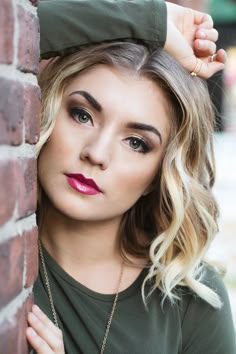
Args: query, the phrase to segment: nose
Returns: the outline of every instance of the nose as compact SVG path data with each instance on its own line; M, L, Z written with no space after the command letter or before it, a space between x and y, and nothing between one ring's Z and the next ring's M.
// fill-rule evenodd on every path
M86 162L86 161L92 165L97 165L98 166L103 170L107 169L109 165L111 158L111 140L109 136L100 135L98 136L93 136L83 147L81 151L80 158L81 160Z

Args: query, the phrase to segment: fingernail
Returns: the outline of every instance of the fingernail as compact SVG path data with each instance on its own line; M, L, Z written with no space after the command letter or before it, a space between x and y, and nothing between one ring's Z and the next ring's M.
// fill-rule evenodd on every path
M202 30L201 29L198 33L201 38L205 39L206 37L206 32Z
M28 327L28 334L32 336L36 336L36 333L32 327Z
M31 312L30 315L31 318L29 319L33 322L34 322L38 320L36 316L35 317L34 313Z
M36 313L41 313L41 311L39 307L35 304L34 304L32 308L32 310Z
M197 43L197 45L199 49L203 49L204 45L204 41L203 40L199 40Z

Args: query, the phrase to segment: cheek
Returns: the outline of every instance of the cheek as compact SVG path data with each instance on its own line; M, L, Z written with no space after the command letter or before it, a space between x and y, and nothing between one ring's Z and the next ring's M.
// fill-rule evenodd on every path
M39 156L38 161L38 174L40 175L49 171L53 169L52 168L48 168L53 165L56 160L57 162L56 156L53 150L54 149L50 147L53 146L49 143L47 143L43 148Z
M48 142L44 146L39 156L39 160L38 164L39 168L45 166L54 167L58 165L63 161L66 162L71 153L77 149L73 144L73 139L69 138L68 140L69 132L65 129L59 129L56 124L54 128L53 132L50 137Z
M37 166L38 170L38 174L39 180L41 176L45 174L48 170L47 166L50 164L50 159L51 161L49 154L47 153L47 149L45 146L41 151L39 156L38 159Z
M150 185L156 176L158 171L159 161L157 162L156 160L151 163L140 164L133 166L131 164L127 164L125 169L119 171L116 175L117 185L119 185L119 190L127 194L127 196L131 196L139 198L147 189Z
M120 171L116 175L115 181L114 178L111 185L110 183L111 189L109 194L111 199L111 205L116 206L121 213L125 212L133 206L144 194L148 193L149 187L155 177L156 173L156 169L151 171L147 169L146 170L142 169L136 169L126 168L126 170Z
M46 191L48 182L50 179L52 168L49 168L51 164L51 160L49 156L46 151L42 151L38 159L38 179L42 188Z
M49 142L44 145L38 158L38 177L41 184L48 184L58 171L60 167L60 159L64 159L64 155L62 147L58 144L54 144L52 139Z

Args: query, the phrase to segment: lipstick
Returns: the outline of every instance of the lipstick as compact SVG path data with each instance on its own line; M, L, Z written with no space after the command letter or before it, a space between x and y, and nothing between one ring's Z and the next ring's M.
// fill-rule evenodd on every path
M83 174L79 174L75 173L77 174L66 174L67 180L70 186L77 191L83 194L88 195L95 195L101 193L103 193L102 192L93 179L87 178L82 175Z

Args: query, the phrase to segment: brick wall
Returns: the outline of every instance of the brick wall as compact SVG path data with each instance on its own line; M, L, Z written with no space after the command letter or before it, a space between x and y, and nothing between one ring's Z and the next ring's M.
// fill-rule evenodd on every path
M36 199L36 165L34 145L37 141L39 132L38 117L40 102L40 93L37 83L36 75L38 70L39 48L39 28L37 14L37 1L23 0L1 0L0 9L0 354L23 354L28 353L28 347L25 339L26 315L32 304L32 285L37 274L37 232L35 215Z

